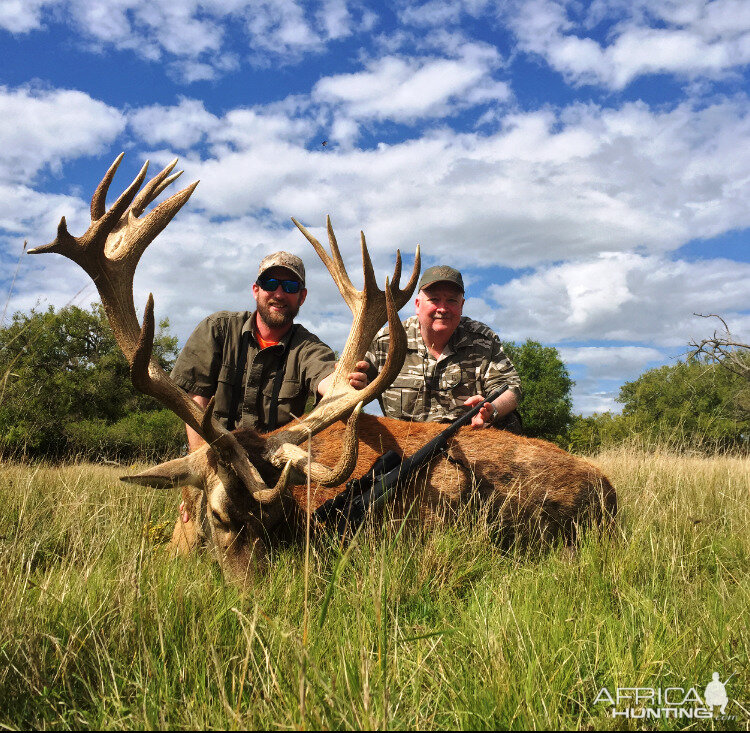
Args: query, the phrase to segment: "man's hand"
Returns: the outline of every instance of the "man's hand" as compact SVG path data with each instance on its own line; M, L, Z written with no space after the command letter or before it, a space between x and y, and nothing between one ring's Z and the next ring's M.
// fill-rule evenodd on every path
M365 361L358 361L356 367L359 371L349 373L347 378L350 386L357 390L361 390L368 384L368 380L366 372L369 366L369 363Z
M495 415L496 410L493 404L489 402L485 402L484 406L480 409L479 413L472 418L471 428L489 428ZM474 395L466 400L463 404L469 407L474 407L482 402L485 398L481 395Z
M347 375L347 380L351 387L357 390L363 389L368 383L366 372L370 364L365 361L359 361L356 365L356 369L361 370L352 372ZM324 396L332 384L334 374L330 374L319 383L317 391L322 396Z

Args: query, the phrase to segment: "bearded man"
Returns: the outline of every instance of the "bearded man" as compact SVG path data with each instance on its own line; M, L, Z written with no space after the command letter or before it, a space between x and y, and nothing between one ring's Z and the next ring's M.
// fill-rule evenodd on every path
M252 291L257 310L238 312L220 311L203 320L188 339L172 370L172 379L204 408L215 395L214 416L229 430L242 427L268 432L302 415L310 395L323 396L330 386L335 365L335 354L326 344L294 320L307 295L304 265L300 257L280 250L262 259ZM349 383L359 390L367 384L367 378L363 372L349 373ZM189 449L193 450L204 442L199 435L186 425ZM365 369L368 365L361 361L357 368Z

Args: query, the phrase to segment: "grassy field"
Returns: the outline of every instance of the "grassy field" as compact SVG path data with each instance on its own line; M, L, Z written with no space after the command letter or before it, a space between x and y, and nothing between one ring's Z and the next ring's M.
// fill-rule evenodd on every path
M306 594L304 551L289 549L277 556L269 576L244 596L225 584L208 554L174 560L165 549L179 501L177 493L159 493L119 483L125 468L79 465L58 468L0 465L0 727L12 729L164 728L581 729L748 729L750 717L750 461L737 458L689 458L621 450L596 458L618 490L622 509L616 538L584 537L575 556L559 548L544 552L500 551L477 521L419 536L399 536L396 531L361 537L343 554L333 543L312 549ZM632 720L609 716L610 705L593 702L602 687L695 688L701 696L714 671L727 682L731 720L652 719Z

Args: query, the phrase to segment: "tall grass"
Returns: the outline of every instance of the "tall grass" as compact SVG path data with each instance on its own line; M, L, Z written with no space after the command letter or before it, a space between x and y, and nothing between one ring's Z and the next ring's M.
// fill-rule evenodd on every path
M270 573L243 595L225 583L208 553L172 560L166 548L178 500L175 493L157 493L119 483L123 469L86 465L58 467L4 465L0 471L0 724L8 728L325 728L608 729L627 725L593 702L601 687L696 687L701 694L713 671L732 678L727 687L734 721L710 721L713 728L748 728L750 560L750 467L747 460L727 457L695 458L620 450L601 455L598 461L618 489L622 511L616 537L584 536L574 555L558 547L546 552L499 549L481 524L465 518L458 525L404 536L395 528L359 536L347 549L330 540L313 544L306 573L304 552L291 547L276 554ZM646 720L654 728L683 729L685 720Z

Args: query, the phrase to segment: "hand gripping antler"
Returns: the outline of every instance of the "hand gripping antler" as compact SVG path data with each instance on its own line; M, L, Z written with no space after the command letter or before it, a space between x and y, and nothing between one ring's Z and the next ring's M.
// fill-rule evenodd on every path
M392 284L387 279L384 292L378 288L364 235L360 232L364 279L364 289L360 291L353 286L345 268L329 217L327 217L327 229L331 252L330 256L314 236L296 220L291 219L312 245L327 268L353 315L351 331L335 370L331 387L316 407L300 421L281 430L268 438L266 453L274 465L281 467L291 462L298 471L307 473L307 452L298 446L310 437L350 413L341 458L333 469L314 463L310 471L312 479L326 486L337 486L351 474L357 459L357 423L361 407L379 396L392 382L399 373L406 355L406 335L397 313L410 298L416 286L420 270L420 254L417 246L413 271L405 287L400 290L401 256L398 250ZM387 320L389 326L390 338L388 355L383 369L373 381L360 391L348 385L347 375L356 369L356 363L364 357L374 337Z
M53 252L64 255L78 264L88 273L96 285L117 343L130 364L133 382L140 391L154 397L192 427L215 450L222 465L237 475L256 500L266 502L278 495L278 490L267 487L234 436L221 426L213 417L213 404L204 410L176 385L151 356L154 332L153 297L149 296L142 329L138 323L133 300L133 278L139 261L146 248L165 227L188 200L198 183L194 183L162 202L143 218L139 218L147 206L168 186L181 175L182 171L169 175L177 163L176 159L150 180L140 192L149 164L147 160L135 179L107 211L105 202L108 188L123 157L122 152L112 164L94 193L91 203L91 225L83 235L75 238L68 232L65 217L61 218L56 239L49 244L30 250L30 254Z

